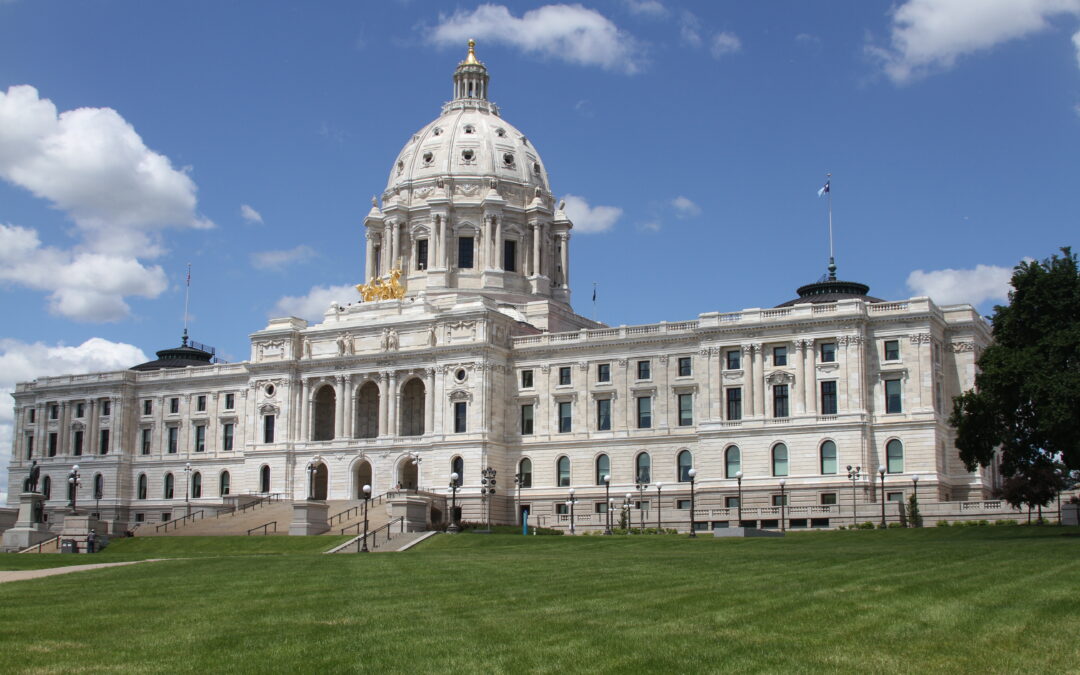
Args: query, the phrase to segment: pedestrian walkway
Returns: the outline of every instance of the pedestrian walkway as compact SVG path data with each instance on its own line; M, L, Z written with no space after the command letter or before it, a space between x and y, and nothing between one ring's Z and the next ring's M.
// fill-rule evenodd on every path
M32 579L75 572L112 567L130 565L146 562L154 562L166 559L146 559L148 560L77 565L31 570L7 571L0 571L0 583Z

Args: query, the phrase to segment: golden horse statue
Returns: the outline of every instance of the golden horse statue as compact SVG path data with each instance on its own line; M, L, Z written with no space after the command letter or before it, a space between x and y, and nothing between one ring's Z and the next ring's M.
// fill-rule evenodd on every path
M402 299L405 294L405 288L400 282L402 271L398 269L392 269L386 276L373 279L370 283L357 285L356 289L361 295L363 302L370 302L394 299Z

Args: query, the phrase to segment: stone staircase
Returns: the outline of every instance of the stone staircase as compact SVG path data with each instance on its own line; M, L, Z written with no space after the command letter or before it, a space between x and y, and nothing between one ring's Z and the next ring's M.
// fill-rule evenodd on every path
M271 502L264 502L251 507L244 511L238 511L216 517L210 516L177 523L166 528L148 524L138 529L135 535L139 537L152 536L246 536L249 530L276 521L276 532L274 524L266 528L266 535L287 535L292 517L292 503L289 499ZM251 534L262 535L262 529Z

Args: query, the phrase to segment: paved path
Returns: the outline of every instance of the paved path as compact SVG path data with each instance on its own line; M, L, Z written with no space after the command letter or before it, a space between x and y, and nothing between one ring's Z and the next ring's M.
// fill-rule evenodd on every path
M0 583L38 578L81 571L120 566L159 561L165 559L148 559L148 560L91 564L67 566L30 570L8 571L0 571Z

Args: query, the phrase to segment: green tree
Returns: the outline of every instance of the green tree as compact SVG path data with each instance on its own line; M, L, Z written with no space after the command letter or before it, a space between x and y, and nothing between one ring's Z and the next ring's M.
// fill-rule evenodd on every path
M996 306L992 322L993 343L979 356L975 387L955 399L950 422L957 430L956 447L969 470L989 465L1000 451L1002 475L1009 477L1020 476L1030 486L1033 481L1047 480L1051 472L1042 469L1060 460L1070 469L1080 469L1080 286L1077 258L1068 247L1045 261L1025 261L1014 267L1008 306ZM1041 500L1037 490L1028 497Z
M907 510L907 519L911 527L921 528L923 525L923 519L919 507L917 495L913 493L909 496Z
M1026 505L1038 508L1038 523L1042 524L1042 507L1046 506L1062 491L1067 488L1066 479L1067 472L1061 464L1039 456L1033 461L1017 467L1015 472L1004 480L1000 492L1000 497L1016 508Z

